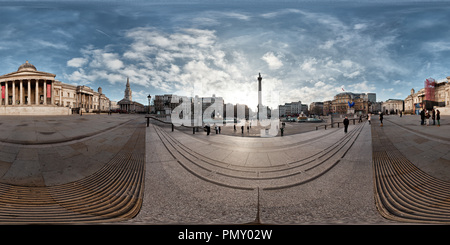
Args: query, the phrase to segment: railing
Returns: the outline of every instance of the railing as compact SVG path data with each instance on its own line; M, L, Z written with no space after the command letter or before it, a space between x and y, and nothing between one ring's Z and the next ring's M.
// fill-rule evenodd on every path
M318 130L320 126L321 127L323 126L326 131L327 127L327 126L331 126L331 128L334 128L334 126L336 123L338 128L341 126L339 125L344 123L342 122L333 122L333 123L326 125L328 124L320 125L316 126L316 130ZM358 121L361 119L357 118L353 118L355 119L348 119L349 121L353 121L353 125L357 124L355 122L357 119Z

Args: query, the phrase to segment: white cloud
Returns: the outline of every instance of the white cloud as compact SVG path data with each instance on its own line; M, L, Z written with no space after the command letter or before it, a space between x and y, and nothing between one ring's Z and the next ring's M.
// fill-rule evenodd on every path
M352 92L359 93L371 93L375 91L376 91L376 87L372 84L371 85L368 81L364 81L362 82L348 85L348 87L352 89Z
M261 59L265 61L268 65L270 70L276 70L282 67L283 65L282 61L276 56L275 56L273 52L266 52Z
M37 47L38 46L40 46L40 48L45 47L56 49L69 49L69 48L66 44L60 43L56 43L43 40L36 40Z
M88 61L86 58L74 58L68 61L67 62L67 66L74 67L78 67L76 68L84 66Z
M432 42L428 42L424 43L423 48L429 52L438 52L449 51L450 49L450 42L442 41L430 41Z
M96 49L91 46L80 50L84 57L71 59L68 63L77 68L73 73L65 76L71 81L106 80L112 84L123 82L129 77L131 83L169 93L192 96L196 95L203 96L210 96L214 94L228 98L227 102L238 103L239 99L252 97L251 93L256 90L256 78L248 78L248 60L241 51L230 49L218 43L214 30L181 29L177 32L171 33L162 32L153 28L134 28L124 34L130 41L126 49L121 53L111 51L109 47L102 49ZM240 90L243 94L236 98L236 90Z
M273 18L277 17L281 15L284 15L294 13L298 14L303 13L303 12L297 9L284 9L282 10L261 14L262 17L267 18Z
M357 23L359 24L355 24L354 27L355 30L359 30L366 29L367 28L367 24L361 23Z

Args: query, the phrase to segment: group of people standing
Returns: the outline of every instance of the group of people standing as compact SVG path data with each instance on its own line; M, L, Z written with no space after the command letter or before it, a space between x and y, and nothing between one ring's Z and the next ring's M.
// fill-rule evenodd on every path
M344 131L346 134L348 130L349 120L347 116L346 116L343 121L344 127ZM366 118L370 125L371 123L371 121L372 115L373 114L369 113ZM383 126L383 113L380 113L379 117L381 125L379 126ZM359 122L362 122L362 115L360 115L359 120Z
M430 124L430 117L432 121L433 119L433 125L436 125L436 120L438 128L440 125L440 112L438 109L434 110L436 109L428 110L424 109L420 112L421 118L421 125L425 125L429 126Z

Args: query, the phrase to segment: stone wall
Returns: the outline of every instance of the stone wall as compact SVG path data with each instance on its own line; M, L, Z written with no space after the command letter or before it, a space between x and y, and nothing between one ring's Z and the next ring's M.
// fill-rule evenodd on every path
M0 115L70 115L71 113L71 109L67 107L47 106L0 106Z

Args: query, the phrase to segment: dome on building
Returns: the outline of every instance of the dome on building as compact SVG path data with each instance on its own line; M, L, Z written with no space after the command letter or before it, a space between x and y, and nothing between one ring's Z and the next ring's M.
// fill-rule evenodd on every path
M18 69L18 71L37 71L36 67L27 61L25 62L27 63L22 64Z

